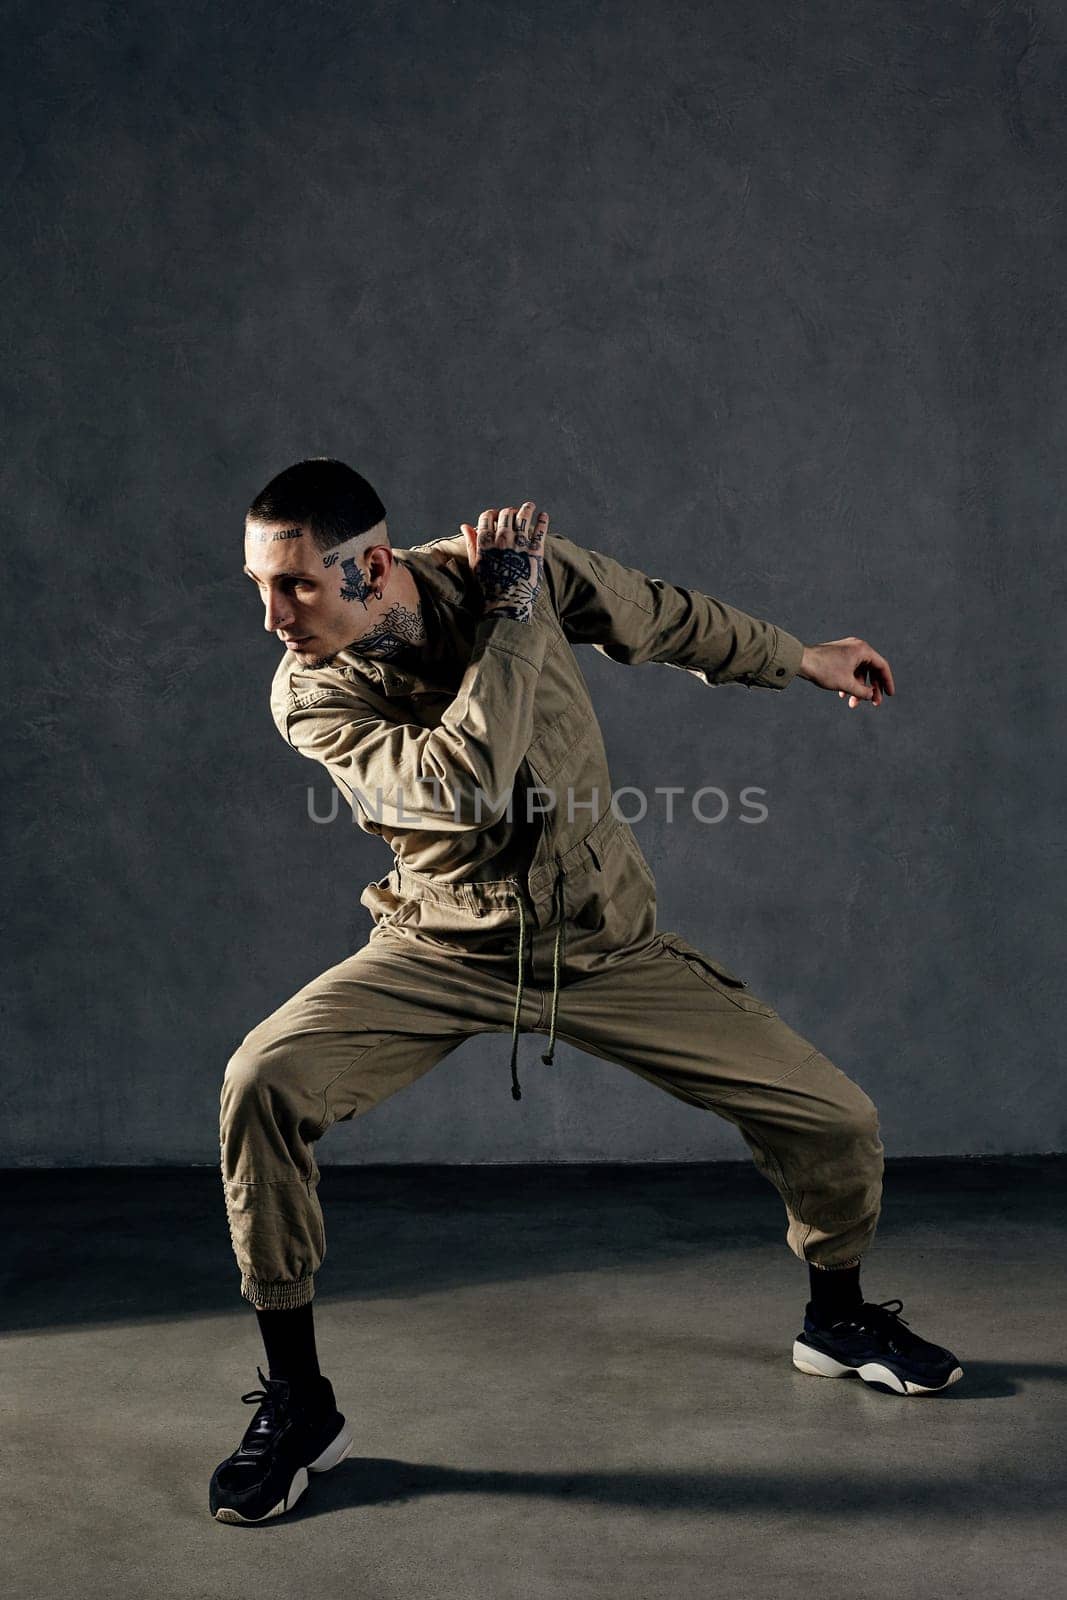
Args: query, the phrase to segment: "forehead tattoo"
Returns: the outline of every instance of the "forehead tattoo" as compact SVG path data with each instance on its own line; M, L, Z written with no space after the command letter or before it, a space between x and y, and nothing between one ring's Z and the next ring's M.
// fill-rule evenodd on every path
M271 531L253 524L250 530L255 538L263 542L274 542L301 537L303 530L297 527Z

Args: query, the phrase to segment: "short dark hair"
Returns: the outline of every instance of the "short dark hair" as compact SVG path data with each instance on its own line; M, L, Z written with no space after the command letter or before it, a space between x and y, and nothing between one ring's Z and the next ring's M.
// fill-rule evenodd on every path
M356 471L341 461L328 458L312 458L294 464L276 475L254 499L246 515L246 521L274 522L307 525L318 550L325 551L369 529L386 517L385 506L370 483Z

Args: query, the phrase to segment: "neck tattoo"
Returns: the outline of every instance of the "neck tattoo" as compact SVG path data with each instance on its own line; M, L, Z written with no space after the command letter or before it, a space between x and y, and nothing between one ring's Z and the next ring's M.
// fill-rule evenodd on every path
M350 648L357 654L389 659L413 651L428 641L421 613L397 602L393 604L369 633L353 643Z

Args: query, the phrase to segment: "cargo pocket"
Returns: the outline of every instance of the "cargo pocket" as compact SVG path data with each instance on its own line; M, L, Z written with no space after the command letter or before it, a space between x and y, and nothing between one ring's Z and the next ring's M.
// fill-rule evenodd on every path
M721 995L739 1009L764 1016L775 1016L774 1009L751 993L746 981L675 933L663 935L663 948L687 967L710 988Z

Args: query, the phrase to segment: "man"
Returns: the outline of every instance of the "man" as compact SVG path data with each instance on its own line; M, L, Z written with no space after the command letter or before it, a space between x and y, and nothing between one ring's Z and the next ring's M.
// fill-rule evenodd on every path
M532 504L486 510L457 536L398 551L390 545L383 503L365 479L343 463L322 459L297 463L269 482L246 514L244 568L265 606L264 626L285 646L270 695L277 728L294 749L327 769L360 825L390 845L395 865L360 896L375 924L365 946L308 984L246 1036L228 1064L221 1093L220 1150L227 1214L244 1297L255 1307L271 1375L243 1399L259 1403L239 1448L216 1469L210 1488L211 1513L224 1522L259 1522L291 1508L313 1472L331 1468L351 1449L351 1435L317 1359L312 1316L313 1282L326 1250L314 1144L333 1123L359 1116L419 1077L474 1034L511 1031L512 1096L519 1100L518 1034L548 1031L547 1065L557 1038L627 1068L687 1103L733 1121L786 1207L788 1248L808 1266L810 1295L792 1361L806 1373L859 1377L904 1395L943 1390L963 1372L952 1353L918 1338L901 1318L902 1300L868 1304L859 1290L860 1259L873 1240L880 1209L884 1151L872 1100L730 969L674 931L656 931L654 880L630 827L615 814L602 736L572 645L586 642L617 663L669 663L705 683L783 689L797 676L874 708L896 690L887 660L857 637L812 646L715 598L650 577L549 531L549 515Z

